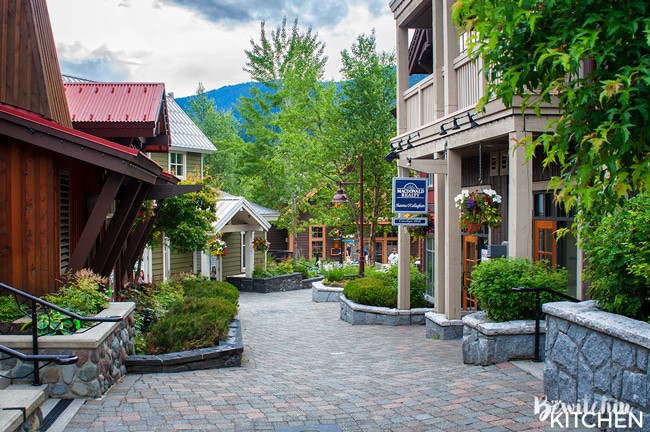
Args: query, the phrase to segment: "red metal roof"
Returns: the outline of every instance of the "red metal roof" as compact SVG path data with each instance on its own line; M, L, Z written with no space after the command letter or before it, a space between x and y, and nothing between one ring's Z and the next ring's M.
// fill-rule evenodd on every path
M161 110L161 103L165 94L164 84L160 83L65 83L64 86L72 121L77 122L147 123L157 121Z
M0 102L0 134L4 134L48 149L102 167L152 182L159 178L169 181L168 174L163 174L161 166L141 152L133 148L128 147L76 130L63 126L36 113ZM115 159L123 161L117 164L111 163L111 157Z

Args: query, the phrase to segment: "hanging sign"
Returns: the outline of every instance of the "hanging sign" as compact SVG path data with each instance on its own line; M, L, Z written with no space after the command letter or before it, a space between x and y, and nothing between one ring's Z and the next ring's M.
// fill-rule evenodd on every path
M410 217L406 218L402 217L392 217L392 226L428 226L428 217Z
M428 180L426 177L422 178L417 178L405 177L407 178L393 177L392 204L392 209L393 213L401 213L420 214L427 213L428 207Z

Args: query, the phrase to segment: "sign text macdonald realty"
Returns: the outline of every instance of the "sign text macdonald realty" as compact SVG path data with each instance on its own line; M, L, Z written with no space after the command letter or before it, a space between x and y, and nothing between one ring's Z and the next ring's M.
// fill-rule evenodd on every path
M394 213L407 213L416 214L427 213L428 205L428 178L405 178L395 177L393 180L393 207L392 209Z

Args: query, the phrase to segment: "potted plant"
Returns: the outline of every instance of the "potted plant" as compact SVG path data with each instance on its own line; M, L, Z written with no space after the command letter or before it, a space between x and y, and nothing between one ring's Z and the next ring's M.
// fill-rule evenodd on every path
M253 242L253 244L254 250L264 252L268 251L268 250L270 246L270 242L266 241L267 240L261 237L254 237Z
M218 256L225 256L227 253L227 245L225 241L218 237L213 237L208 241L208 245L211 255Z
M461 229L471 235L481 230L482 226L488 226L492 228L496 228L500 226L502 220L499 208L501 201L501 196L491 189L470 192L467 190L463 190L454 199L455 205L460 210L459 225Z

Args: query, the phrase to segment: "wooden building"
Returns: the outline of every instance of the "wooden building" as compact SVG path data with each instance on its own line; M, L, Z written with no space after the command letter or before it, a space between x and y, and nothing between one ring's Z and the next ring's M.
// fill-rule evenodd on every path
M133 265L143 247L151 226L151 221L133 226L142 202L147 199L161 199L185 191L176 185L178 179L164 172L162 167L136 148L112 141L74 129L67 103L45 2L41 0L29 0L18 2L7 2L0 11L0 179L0 281L38 296L53 291L66 271L88 267L105 276L114 275L117 286L131 274ZM151 136L155 143L162 146L158 140Z

